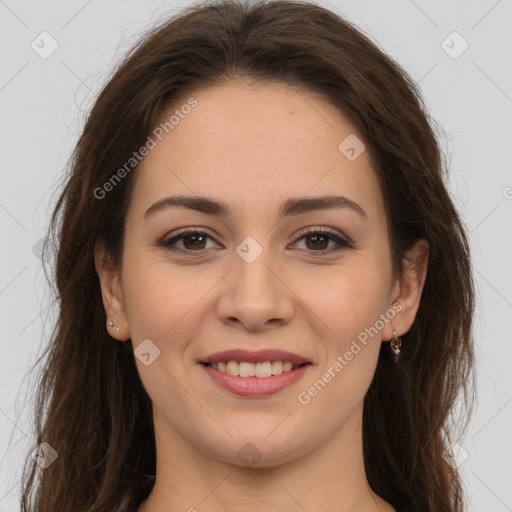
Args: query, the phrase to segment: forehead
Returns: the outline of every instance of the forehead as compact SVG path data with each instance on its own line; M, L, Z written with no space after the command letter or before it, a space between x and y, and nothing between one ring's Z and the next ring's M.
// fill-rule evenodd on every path
M378 183L367 150L361 151L362 138L347 119L332 105L309 92L283 84L267 85L230 82L223 85L200 90L189 96L183 96L163 113L157 124L160 128L159 137L150 134L155 144L139 165L130 209L142 210L165 195L178 194L213 196L229 204L237 214L256 213L256 208L281 204L288 197L311 196L340 193L363 205L370 217L377 218L382 217L383 209ZM357 158L347 158L346 149L355 148ZM191 97L195 103L194 108L183 107L191 103Z

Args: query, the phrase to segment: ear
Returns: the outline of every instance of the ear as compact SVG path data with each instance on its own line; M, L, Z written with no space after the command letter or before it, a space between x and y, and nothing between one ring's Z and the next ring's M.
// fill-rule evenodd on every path
M429 251L429 243L424 239L419 239L411 249L407 253L403 261L403 265L404 269L403 276L397 278L392 290L391 299L389 306L396 305L393 309L397 312L392 321L387 324L383 330L383 340L392 340L394 329L399 337L405 334L412 326L418 310L427 272ZM401 307L400 311L397 307L398 303Z
M107 320L106 328L110 336L120 341L125 341L130 338L122 291L120 269L111 264L110 258L101 242L97 242L94 251L94 259L96 271L99 277L102 295L103 304L105 309ZM109 325L111 321L115 322L113 326Z

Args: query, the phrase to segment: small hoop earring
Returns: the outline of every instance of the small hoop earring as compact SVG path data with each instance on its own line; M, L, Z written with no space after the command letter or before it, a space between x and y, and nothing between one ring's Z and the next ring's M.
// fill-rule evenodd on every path
M392 351L396 357L397 359L400 355L401 349L401 340L396 331L393 331L393 338L390 342L390 347Z

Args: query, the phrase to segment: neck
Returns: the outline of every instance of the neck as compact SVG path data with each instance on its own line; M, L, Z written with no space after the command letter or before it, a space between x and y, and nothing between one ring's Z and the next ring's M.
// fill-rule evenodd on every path
M314 512L329 510L336 512L396 512L393 507L373 492L366 479L362 447L362 411L360 410L338 431L314 450L301 456L280 464L265 463L263 457L254 467L242 466L208 456L187 442L174 431L165 428L162 418L155 417L155 429L157 452L157 476L154 488L146 501L138 508L138 512L184 511L193 512L223 512L227 510L231 512L295 512L299 510Z

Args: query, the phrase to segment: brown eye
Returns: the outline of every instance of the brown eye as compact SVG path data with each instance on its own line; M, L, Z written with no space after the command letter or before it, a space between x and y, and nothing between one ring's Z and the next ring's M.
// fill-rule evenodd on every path
M314 228L302 233L298 241L305 239L306 251L322 253L332 253L352 246L349 241L334 233L329 231L321 230L317 228ZM335 246L330 248L328 248L330 242L334 242Z
M330 238L324 235L318 234L314 234L305 236L306 244L308 247L308 249L318 249L323 250L327 249L328 245L331 240ZM308 241L311 241L311 244L308 244Z
M204 249L205 236L201 234L197 234L191 235L182 236L183 243L184 247L188 250L199 249Z
M295 243L305 240L306 249L300 249L319 256L339 251L343 249L353 247L350 242L337 234L329 231L313 228L302 233ZM193 255L193 253L201 254L208 249L207 244L208 239L214 240L209 234L203 231L189 230L177 234L169 238L162 240L159 245L170 251L187 255ZM331 242L334 246L328 247Z
M167 249L176 252L180 252L184 253L189 252L200 252L206 249L205 245L208 238L212 239L207 233L200 231L187 231L178 234L170 238L162 240L161 245ZM183 247L175 247L180 241Z

